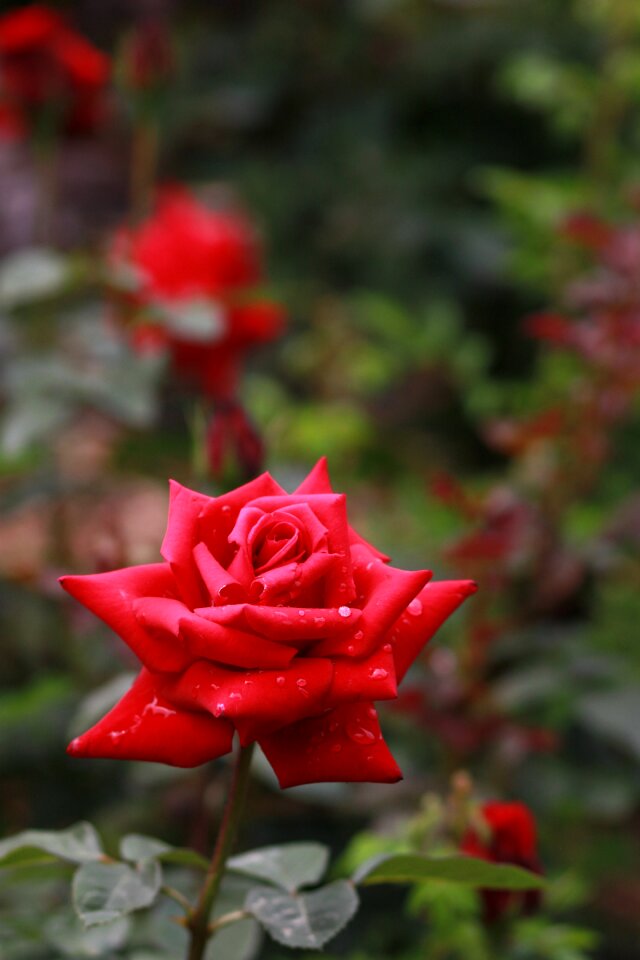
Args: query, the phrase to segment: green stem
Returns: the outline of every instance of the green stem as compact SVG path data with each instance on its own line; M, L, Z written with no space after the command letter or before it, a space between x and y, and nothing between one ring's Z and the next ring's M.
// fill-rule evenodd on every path
M134 223L138 222L149 214L152 204L158 161L158 128L156 123L150 120L141 119L134 131L132 146L131 171L131 212Z
M235 840L246 797L253 747L240 748L236 757L232 780L226 801L221 824L212 858L200 892L198 902L188 919L187 926L190 932L190 942L186 960L202 960L207 943L212 933L209 920L223 877L225 865Z

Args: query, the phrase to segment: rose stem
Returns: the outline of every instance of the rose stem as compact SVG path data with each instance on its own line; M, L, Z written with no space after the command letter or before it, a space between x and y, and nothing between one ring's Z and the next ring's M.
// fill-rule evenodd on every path
M136 125L133 135L131 165L131 214L134 223L139 222L150 212L152 202L158 162L158 131L157 124L152 120L142 119Z
M202 960L207 943L211 935L209 920L223 877L225 865L235 840L245 801L254 744L244 748L240 748L236 756L231 784L226 800L219 831L210 864L196 905L186 923L191 935L187 960Z

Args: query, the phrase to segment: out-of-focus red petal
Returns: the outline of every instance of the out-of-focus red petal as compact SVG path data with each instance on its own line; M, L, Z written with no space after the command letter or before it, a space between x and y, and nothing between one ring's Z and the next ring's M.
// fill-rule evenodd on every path
M64 20L58 13L44 5L38 4L30 4L22 8L19 8L0 17L0 52L6 54L21 53L47 44L58 30L64 25Z
M100 574L61 577L60 582L63 588L92 611L122 638L145 665L156 671L176 671L184 668L186 660L183 648L169 632L148 631L140 624L134 608L135 601L145 597L160 597L176 599L176 584L169 566L162 563L130 567Z
M390 635L396 667L397 680L400 682L415 659L428 641L442 624L463 602L466 598L476 592L477 586L474 581L435 581L426 585L406 611L393 626Z
M401 772L382 737L375 709L372 704L359 704L338 707L321 716L306 719L259 739L259 743L276 774L282 788L317 782L395 782L402 778Z
M143 669L130 689L112 710L88 731L72 741L67 752L76 757L108 758L158 762L180 767L194 767L228 753L231 749L234 730L232 724L223 719L216 719L206 712L189 711L178 708L163 696L153 675Z
M243 346L249 346L255 343L264 343L272 340L281 335L285 327L286 313L282 305L269 301L256 301L233 307L230 314L230 341Z
M196 662L175 682L167 681L165 692L172 702L196 705L211 712L214 717L225 717L233 722L244 745L251 742L266 732L288 725L304 717L316 714L324 709L326 695L330 687L333 669L329 661L308 658L297 660L289 667L278 670L232 671L204 661Z

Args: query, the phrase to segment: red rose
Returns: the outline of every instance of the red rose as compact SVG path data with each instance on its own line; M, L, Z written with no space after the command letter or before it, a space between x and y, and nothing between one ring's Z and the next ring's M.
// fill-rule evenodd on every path
M279 305L258 299L254 292L262 280L261 252L256 231L248 219L236 212L215 211L201 205L183 189L176 187L165 191L161 196L155 214L135 229L119 231L115 236L110 253L115 285L119 276L132 279L136 289L124 297L130 310L144 310L170 350L175 368L213 398L227 400L234 394L241 356L253 345L271 340L281 332L285 312ZM188 326L189 311L203 321L197 328ZM187 324L181 329L180 316L187 318Z
M294 494L288 495L268 474L215 499L172 483L168 527L161 549L165 562L92 575L64 577L61 585L114 629L142 661L143 668L132 688L104 719L69 745L71 755L157 761L188 768L229 753L235 731L243 745L258 741L284 787L314 781L396 781L402 775L382 738L373 701L395 698L397 683L437 628L476 587L471 581L428 583L430 572L400 570L386 565L389 560L360 538L347 523L345 495L333 493L324 461L320 462Z
M0 18L0 80L4 108L17 117L28 127L46 113L55 114L60 128L66 132L89 133L99 121L102 113L102 93L109 75L109 63L107 57L69 27L61 15L44 5L34 4L8 13Z
M497 863L505 863L517 865L537 873L542 873L537 853L536 828L534 817L523 803L491 801L482 806L481 813L488 829L488 837L480 836L476 830L469 829L463 839L461 847L463 853ZM540 905L540 890L532 890L521 893L497 890L483 890L482 894L486 921L493 922L515 909L528 913L535 911Z

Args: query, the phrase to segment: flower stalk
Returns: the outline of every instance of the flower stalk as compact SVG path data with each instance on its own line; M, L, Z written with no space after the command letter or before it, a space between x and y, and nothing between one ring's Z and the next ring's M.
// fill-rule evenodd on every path
M254 745L252 744L245 748L240 748L236 756L230 788L227 797L216 843L207 873L202 886L197 904L191 912L186 925L190 932L190 938L187 960L202 960L208 942L213 932L210 922L210 918L221 884L226 863L235 841L245 802Z

